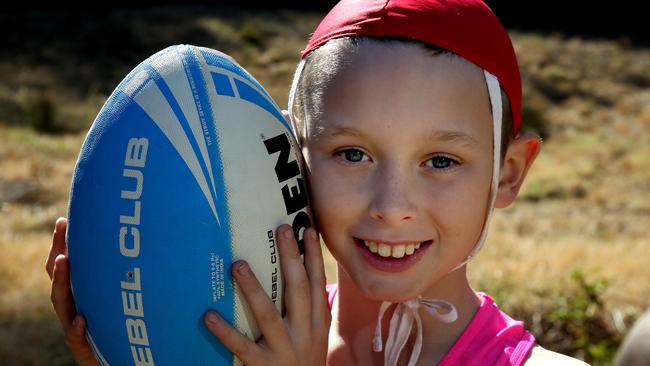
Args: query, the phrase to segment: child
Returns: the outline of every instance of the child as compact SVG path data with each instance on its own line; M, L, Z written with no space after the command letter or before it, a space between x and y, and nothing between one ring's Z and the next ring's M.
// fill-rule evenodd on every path
M205 315L206 326L247 365L514 365L579 365L585 363L536 347L534 337L519 323L500 311L488 295L474 292L467 281L466 264L483 245L493 207L506 207L513 201L541 144L536 134L519 134L521 119L521 84L516 58L509 37L490 9L479 0L343 0L323 19L303 53L290 94L289 112L296 137L301 145L311 189L312 207L320 234L337 262L337 284L325 288L322 261L315 232L309 229L304 268L290 238L279 243L287 286L287 313L284 319L274 309L244 262L233 264L233 274L258 318L264 337L257 343L248 340L210 311ZM70 347L80 363L96 364L84 337L83 317L75 316L64 249L65 220L59 220L47 266L53 278L52 301L66 332Z

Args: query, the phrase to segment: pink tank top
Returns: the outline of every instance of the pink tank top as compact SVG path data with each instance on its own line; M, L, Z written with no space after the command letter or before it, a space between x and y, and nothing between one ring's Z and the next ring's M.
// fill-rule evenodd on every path
M491 365L498 366L522 366L535 344L535 337L524 329L524 322L514 320L502 311L487 294L479 292L480 305L478 310L464 331L446 355L437 366L487 366ZM329 305L331 307L338 290L337 284L328 284L327 288Z

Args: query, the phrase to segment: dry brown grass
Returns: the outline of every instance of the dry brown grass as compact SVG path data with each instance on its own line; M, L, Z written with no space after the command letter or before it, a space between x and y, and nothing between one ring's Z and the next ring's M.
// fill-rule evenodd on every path
M44 262L49 246L54 220L66 214L67 196L72 170L84 135L53 136L41 135L29 129L0 126L0 181L0 252L4 254L0 258L0 364L13 365L58 365L71 364L71 359L64 345L61 332L49 302L49 281L44 269ZM30 352L37 344L41 344L35 352Z
M540 156L514 205L496 213L485 249L470 265L470 274L475 287L495 294L506 308L524 314L546 314L559 305L553 300L558 296L571 296L576 290L576 284L569 275L577 269L589 279L607 279L610 284L603 294L607 317L619 336L639 312L650 304L649 228L650 220L650 50L632 48L620 42L513 33L524 79L526 105L536 113L548 134ZM19 126L11 127L0 121L0 253L0 364L23 365L65 365L71 362L49 303L49 283L43 267L55 218L66 215L67 197L72 171L85 131L50 136ZM253 13L248 19L238 12L232 17L207 14L184 21L183 26L163 22L156 25L146 19L125 18L125 23L142 30L141 45L155 34L158 38L149 42L194 43L185 28L200 32L202 45L221 49L232 54L265 86L281 105L286 105L286 94L296 61L296 55L318 18L318 14L303 15L285 11L280 14ZM91 92L87 98L75 91L75 85L62 83L56 68L38 67L39 82L54 95L57 107L64 116L94 116L106 95ZM20 106L19 91L31 94L34 81L27 69L0 62L0 77L8 81L0 86L0 106ZM329 279L334 275L334 262L327 256Z

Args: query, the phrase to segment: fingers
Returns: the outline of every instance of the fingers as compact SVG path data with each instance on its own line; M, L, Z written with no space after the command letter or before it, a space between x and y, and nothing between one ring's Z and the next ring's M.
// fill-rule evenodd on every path
M309 281L311 302L312 322L313 329L329 329L329 325L331 316L329 309L326 288L326 280L323 257L320 244L316 230L310 227L305 233L305 265Z
M73 320L70 330L66 336L66 341L70 349L78 363L83 366L98 366L99 364L94 355L94 353L86 338L86 325L85 320L82 316L78 315Z
M52 275L51 300L55 311L64 331L69 348L80 365L99 365L90 346L85 336L86 328L84 318L77 314L71 289L70 280L69 263L67 257L60 253L53 261Z
M76 313L73 296L70 283L69 263L67 257L67 249L65 238L67 227L67 219L62 217L56 221L48 257L45 263L45 268L52 282L51 292L50 296L53 307L61 324L65 334L67 343L70 350L79 364L83 366L95 366L99 365L89 344L86 338L86 326L84 318Z
M325 287L326 280L321 249L316 231L312 228L304 231L306 252L304 264L299 252L292 228L288 225L283 225L276 231L276 236L285 288L284 298L287 310L286 320L283 318L245 261L238 261L232 265L232 274L252 313L264 337L260 342L255 343L214 312L207 312L204 319L207 328L229 349L246 364L294 364L299 360L306 360L318 353L326 354L330 318Z
M67 250L66 246L65 237L67 226L67 219L62 217L56 220L55 227L53 234L52 241L47 259L45 265L46 270L51 280L52 278L53 270L56 257L61 254L67 254Z
M210 331L232 352L245 364L261 364L260 360L264 360L264 353L260 347L247 337L242 334L214 311L208 311L204 317L204 322Z
M244 261L236 261L232 267L232 273L247 302L268 345L273 349L279 350L284 348L291 343L287 332L286 327L281 315L253 273L248 264Z
M80 315L76 315L73 319L71 325L67 334L67 341L70 347L73 348L78 347L83 344L87 343L85 336L85 319Z
M68 334L72 326L73 320L76 314L76 310L73 299L70 282L69 264L67 259L62 253L55 258L54 262L52 274L51 301L55 311L60 321L65 333Z
M292 227L288 225L282 225L277 231L280 261L285 285L285 291L284 296L287 313L287 317L293 331L299 339L309 335L311 330L311 323L305 320L310 318L311 305L309 282L302 259L299 252L297 243L295 239Z

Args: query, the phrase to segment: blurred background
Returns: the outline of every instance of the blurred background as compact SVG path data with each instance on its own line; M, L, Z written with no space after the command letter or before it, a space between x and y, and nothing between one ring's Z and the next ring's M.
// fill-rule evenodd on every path
M561 2L487 1L504 23L513 40L524 80L524 129L538 131L544 138L543 148L517 201L507 209L497 210L485 248L469 267L474 288L491 293L504 310L517 318L522 318L542 346L600 365L610 365L621 340L635 320L650 303L650 101L650 32L642 32L641 11L635 10L631 1L619 1L616 7L580 2L581 9L564 9ZM0 22L4 31L0 39L0 254L0 365L74 365L49 302L49 281L43 267L55 219L66 214L71 174L85 134L104 101L125 75L146 57L170 45L184 43L214 48L229 54L256 77L282 107L286 107L288 88L301 51L314 27L335 1L274 1L272 6L243 0L210 2L129 2L93 3L90 11L62 1L26 1L0 11ZM328 257L328 276L333 276L333 263Z

